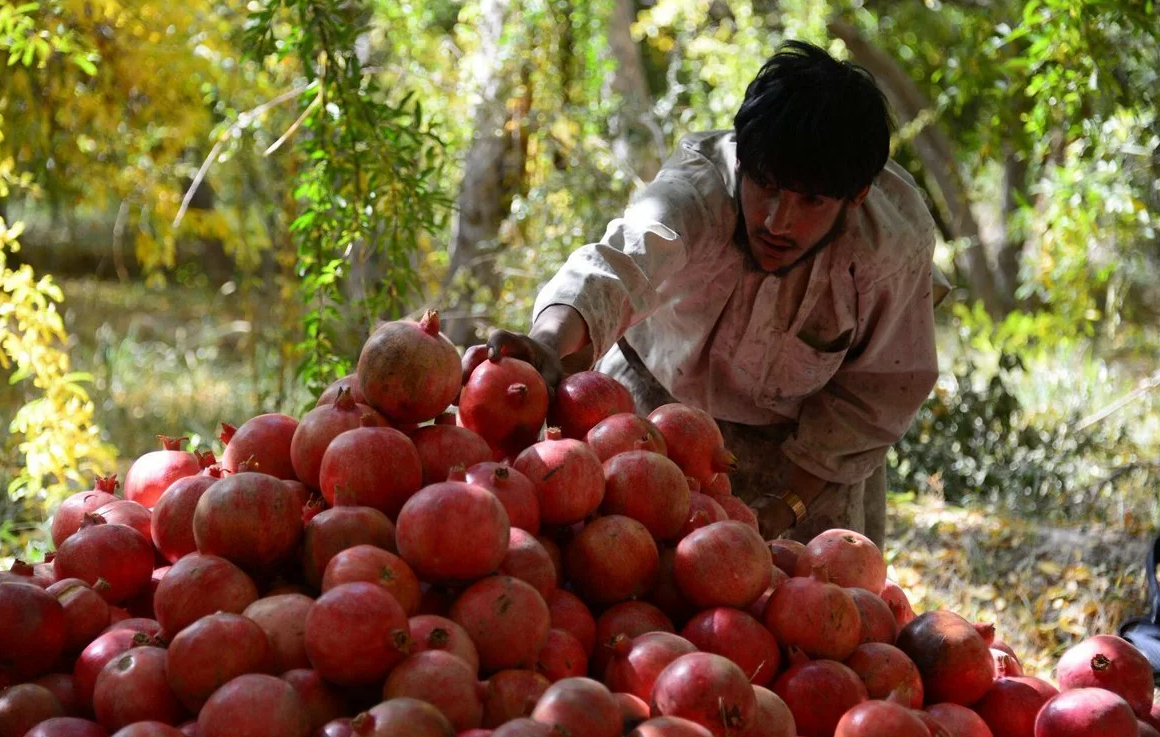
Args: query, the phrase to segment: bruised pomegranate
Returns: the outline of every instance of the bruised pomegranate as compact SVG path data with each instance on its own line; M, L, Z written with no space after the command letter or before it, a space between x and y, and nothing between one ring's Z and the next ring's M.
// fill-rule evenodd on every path
M521 579L534 586L547 603L557 586L557 573L550 555L536 537L525 531L517 528L511 529L508 549L498 569L499 573Z
M148 508L152 507L163 492L176 480L183 477L195 475L201 471L201 463L194 453L181 450L181 442L189 438L172 438L164 436L157 436L163 449L143 454L133 463L125 477L124 488L124 499L137 502Z
M178 724L184 717L186 711L166 679L167 651L158 647L144 646L130 649L107 663L97 677L93 697L93 707L99 723L108 729L115 730L136 722L155 721L170 725Z
M410 618L409 623L411 635L414 642L411 648L411 654L432 650L445 651L465 662L474 674L478 674L480 665L479 654L468 633L457 623L438 615L418 615Z
M568 631L580 642L588 656L592 655L595 643L596 625L594 617L582 600L570 592L558 588L553 590L547 602L549 607L551 627Z
M878 596L864 589L858 588L847 588L846 590L852 598L858 610L860 623L860 643L876 642L888 644L893 644L896 638L898 627L892 612L887 604Z
M302 515L295 493L275 477L255 472L239 472L222 479L210 487L198 500L193 519L194 536L200 553L220 556L251 572L260 573L268 572L290 559L295 551L303 533Z
M1126 700L1140 718L1147 717L1152 707L1153 697L1152 669L1147 658L1131 644L1120 637L1108 635L1095 635L1068 649L1059 659L1056 669L1056 676L1061 690L1066 691L1079 688L1102 688L1117 694Z
M435 707L423 701L410 698L399 698L385 701L365 712L358 714L352 721L353 734L363 737L455 737L455 731L448 719Z
M540 510L535 485L523 474L505 463L486 461L467 468L466 475L467 482L488 490L500 500L508 514L511 527L521 529L534 535L538 534L540 527Z
M532 666L546 639L550 622L550 616L547 605L534 587L523 581L507 576L490 576L470 585L452 604L449 617L468 633L478 650L481 668L486 672Z
M498 499L486 490L463 481L450 480L428 486L408 500L398 515L396 536L399 555L425 580L442 582L475 580L496 571L508 551L510 527L506 511Z
M406 614L396 599L381 586L364 582L354 582L335 587L318 598L307 615L305 633L306 653L313 667L327 680L342 686L370 685L381 681L391 669L407 655L411 639Z
M387 550L395 550L395 526L383 512L367 506L354 506L354 498L341 491L336 497L336 506L315 515L305 527L302 553L303 569L307 583L316 588L320 586L327 565L336 554L357 545L370 545Z
M588 737L618 737L623 733L619 706L609 690L598 682L587 678L577 677L560 680L547 689L536 704L531 716L533 720L547 725L562 734L581 735Z
M875 544L862 534L846 529L833 529L822 532L812 539L798 558L794 575L808 576L816 564L825 564L831 581L843 587L860 588L876 593L882 591L886 581L886 564L880 551Z
M1058 690L1048 682L1034 677L1002 677L995 680L985 694L972 708L980 715L996 737L1032 737L1037 714L1046 702L1059 694Z
M202 737L264 737L268 735L283 737L308 737L310 730L310 717L295 689L287 682L270 675L260 674L247 674L231 680L213 694L198 715L198 734Z
M610 644L612 655L602 673L605 684L613 691L631 694L647 702L651 696L655 682L662 671L678 658L697 651L697 646L683 637L665 632L648 632L630 638L624 635L616 635Z
M1046 702L1035 719L1034 737L1136 737L1139 733L1136 717L1130 705L1120 696L1105 689L1093 687L1083 687L1063 692Z
M310 668L305 648L305 620L314 601L303 594L282 594L262 598L247 606L242 614L262 629L271 648L271 673L283 673L290 670Z
M588 671L588 657L583 646L575 636L564 630L550 628L544 645L537 656L536 669L553 683L565 678L585 676Z
M663 455L648 450L632 450L614 456L604 462L605 494L600 507L601 512L608 515L621 514L641 522L657 540L666 540L677 537L689 516L690 492L684 474L678 466Z
M84 515L118 499L114 494L118 485L116 474L108 477L97 477L93 490L78 492L63 500L54 513L51 528L51 537L54 549L59 549L63 542L80 528Z
M460 356L449 340L440 333L440 323L437 311L428 310L418 323L406 320L393 321L379 326L363 345L358 364L359 384L368 403L394 422L422 422L432 419L450 405L460 390L462 378Z
M785 703L793 715L798 734L804 737L832 737L839 722L844 714L867 700L866 688L856 673L843 664L830 660L810 660L798 648L790 646L789 658L793 665L778 677L772 689Z
M547 417L549 425L560 428L565 438L584 440L590 430L603 420L618 414L635 412L635 406L631 395L625 387L613 378L595 371L584 371L567 376L559 382Z
M197 475L183 478L176 481L161 495L152 511L151 532L153 542L157 549L169 562L173 563L185 555L197 551L193 527L193 519L197 504L201 497L219 478L212 476Z
M591 428L585 439L604 463L617 454L635 450L651 451L667 456L667 447L663 436L655 425L649 420L629 412L612 415Z
M579 440L562 438L557 428L549 428L546 440L535 444L521 452L512 466L529 478L535 486L540 504L541 521L548 524L569 525L581 521L597 510L605 494L605 482L603 465L593 450L585 443Z
M528 363L512 358L498 356L483 362L476 367L462 388L459 399L459 419L463 426L477 433L492 447L508 455L515 455L536 441L548 411L548 391L543 379L537 370Z
M256 585L242 570L225 559L211 555L191 554L177 561L159 583L154 598L154 608L157 620L170 638L200 618L218 611L240 613L258 598Z
M355 402L348 391L341 390L332 405L316 407L308 412L298 424L291 441L290 453L295 476L310 489L320 489L320 472L324 453L331 442L343 432L366 426L388 426L386 420L377 412L369 406Z
M674 563L674 573L677 585L689 600L701 608L728 606L747 609L768 587L771 573L770 558L765 543L755 530L738 521L726 521L708 525L694 531L678 543Z
M762 623L743 611L727 607L719 607L700 612L689 621L681 631L682 635L699 650L716 654L727 658L738 665L754 685L763 686L771 682L780 669L780 654L778 641Z
M295 418L281 413L268 413L251 418L235 430L226 445L221 464L228 473L237 473L242 462L256 463L256 470L286 480L297 479L292 459L291 446L299 423Z
M97 590L107 585L99 579L95 589L80 579L70 578L54 583L45 590L58 599L64 612L66 636L64 646L64 652L79 652L97 637L109 625L109 605Z
M447 480L452 469L458 466L466 468L492 460L494 454L485 440L474 432L466 428L453 425L437 424L421 427L410 435L421 461L423 485L426 486Z
M647 593L656 579L659 563L659 556L656 544L646 527L638 521L622 515L612 515L598 518L590 523L569 543L565 552L565 568L570 579L585 599L596 603L609 604L642 596Z
M681 656L668 665L655 680L650 701L653 716L674 716L686 718L708 728L717 737L744 732L752 723L756 707L756 697L746 675L735 663L719 655L699 652Z
M383 699L412 698L432 704L449 720L457 732L478 727L481 723L483 714L483 689L472 669L458 657L442 650L430 650L409 655L392 670L383 688Z
M696 479L704 486L718 473L727 473L734 469L737 459L725 449L722 436L715 420L705 411L683 404L673 403L659 407L647 417L659 430L665 439L669 457L688 475Z
M903 628L895 644L913 660L922 675L927 703L950 702L969 706L978 701L990 687L995 677L995 665L986 642L973 625L953 612L941 610L922 614Z
M412 440L398 430L387 427L369 426L348 430L336 436L329 444L323 454L319 474L320 489L327 502L333 506L336 502L336 491L341 490L351 497L351 503L375 509L394 519L407 500L422 487L423 479L422 462ZM390 473L383 473L384 468L390 469Z
M921 676L917 667L906 654L893 645L881 643L865 643L858 646L845 662L860 678L866 687L870 699L885 699L897 691L905 693L909 700L906 705L916 709L921 708L924 701L924 691Z
M531 670L518 670L510 669L500 671L492 675L486 683L482 725L486 728L495 728L511 720L529 716L542 695L551 684L546 677Z
M109 585L98 592L110 603L119 603L131 598L149 585L153 572L154 550L151 541L133 528L116 524L106 524L103 518L95 514L87 514L81 528L66 540L58 550L53 562L56 579L77 578L92 586L102 579Z
M261 627L247 617L236 614L220 612L199 619L176 635L169 644L167 666L168 681L177 697L195 714L216 690L233 678L249 673L265 673L273 670L274 658L268 639Z

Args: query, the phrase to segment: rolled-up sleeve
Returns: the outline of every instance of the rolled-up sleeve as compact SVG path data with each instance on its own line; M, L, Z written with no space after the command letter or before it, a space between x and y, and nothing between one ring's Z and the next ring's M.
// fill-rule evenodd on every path
M575 308L586 322L596 359L605 354L628 329L646 318L663 304L662 284L689 263L690 257L718 227L702 195L690 181L662 172L621 217L612 221L599 242L583 246L571 254L564 265L538 294L533 311L533 322L549 305L564 304Z
M796 432L782 445L786 458L819 478L842 484L853 484L868 478L883 461L887 449L904 435L937 380L938 368L934 326L931 253L929 249L920 251L893 274L874 283L858 297L859 325L856 340L845 360L825 388L803 401Z

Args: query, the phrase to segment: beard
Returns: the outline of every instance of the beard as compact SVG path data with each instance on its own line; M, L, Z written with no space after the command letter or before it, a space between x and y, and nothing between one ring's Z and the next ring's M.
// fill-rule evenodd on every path
M743 255L746 271L770 274L782 278L800 265L809 261L824 248L845 233L848 207L843 206L827 231L819 240L788 265L770 271L762 267L753 253L750 243L739 195L736 199L739 211L734 236L732 240L733 246Z

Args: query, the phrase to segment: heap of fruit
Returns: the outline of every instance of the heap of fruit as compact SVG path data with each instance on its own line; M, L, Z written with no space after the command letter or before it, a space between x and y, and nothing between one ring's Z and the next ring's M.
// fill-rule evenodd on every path
M267 737L709 737L1157 737L1151 671L1145 658L1119 637L1093 636L1060 659L1055 684L1023 674L1017 656L986 627L944 610L915 615L873 543L855 532L832 529L807 544L762 540L753 513L728 490L730 457L711 417L676 403L639 417L624 387L591 371L565 378L552 401L538 372L511 357L483 361L463 380L459 356L430 312L421 322L395 322L379 328L364 345L356 374L336 382L302 418L267 413L225 430L222 460L172 444L135 460L119 498L114 477L65 500L52 519L53 559L0 573L0 716L0 737Z

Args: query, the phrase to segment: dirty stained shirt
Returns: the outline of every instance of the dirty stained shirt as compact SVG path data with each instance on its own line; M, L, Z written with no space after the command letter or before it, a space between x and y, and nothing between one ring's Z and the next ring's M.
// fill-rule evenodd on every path
M732 131L720 131L686 136L653 182L607 229L601 241L578 248L536 297L534 317L553 304L573 306L585 320L597 359L624 337L658 381L679 401L704 409L717 419L752 425L789 424L794 426L781 448L787 459L820 478L843 485L862 482L882 463L886 450L903 435L937 378L932 289L932 261L936 227L911 177L893 161L878 175L862 205L848 214L846 230L818 254L783 277L752 270L734 239L740 211L734 196L736 149Z

